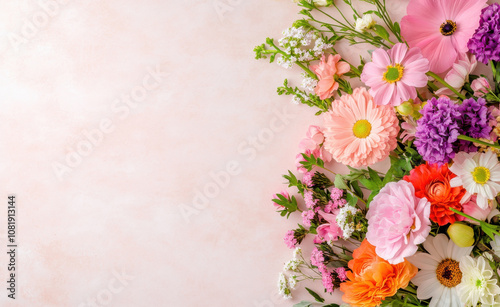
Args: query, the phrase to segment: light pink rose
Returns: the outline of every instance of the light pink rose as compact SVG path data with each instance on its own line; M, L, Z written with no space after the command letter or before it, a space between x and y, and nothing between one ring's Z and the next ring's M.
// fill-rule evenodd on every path
M418 248L418 245L425 241L431 229L431 222L429 218L430 214L431 206L430 202L424 198L419 198L415 196L415 189L411 183L401 180L401 181L388 183L371 202L368 212L366 216L368 220L368 231L366 237L369 242L376 247L376 251L377 255L392 264L397 264L403 262L404 258L414 255Z
M336 216L339 210L334 210L334 214L329 214L322 211L317 212L327 223L319 225L316 230L317 231L317 235L315 239L315 242L331 241L329 240L335 241L339 239L343 234L342 229L338 225L336 221Z
M465 82L469 80L469 75L473 72L477 65L477 61L475 55L468 56L467 53L463 53L458 56L456 61L446 75L444 79L445 81L458 91L460 91L463 86ZM451 90L446 87L443 87L436 91L436 95L444 95L451 96L455 95Z
M473 91L474 89L474 96L481 97L488 93L488 92L491 88L491 87L487 79L483 77L480 77L471 82L471 87Z
M464 213L469 215L479 220L484 221L486 220L492 209L492 206L490 202L489 206L485 208L487 209L481 209L476 203L476 198L477 198L474 194L469 200L462 205ZM473 224L479 225L479 223L469 219L465 220Z
M308 149L312 151L319 149L320 145L324 142L324 136L321 128L317 126L311 125L308 129L306 136L299 144L299 148L304 149L304 150Z
M339 83L335 79L336 75L339 77L348 72L349 72L350 68L349 64L345 62L340 62L341 58L342 57L338 54L334 55L329 55L327 61L324 54L322 57L321 62L317 65L313 65L309 68L317 75L319 81L315 89L316 94L323 100L332 97L334 93L339 87Z

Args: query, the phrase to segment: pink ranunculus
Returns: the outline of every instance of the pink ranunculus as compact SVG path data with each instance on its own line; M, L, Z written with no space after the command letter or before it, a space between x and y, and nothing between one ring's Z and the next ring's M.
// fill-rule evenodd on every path
M339 239L343 234L342 229L338 225L336 221L336 216L339 210L334 210L334 214L329 214L322 211L318 212L321 217L327 222L317 227L316 232L317 230L317 235L315 239L315 242L331 241L335 241Z
M341 57L339 54L333 55L330 54L327 61L324 54L322 57L321 62L317 65L311 65L311 69L318 77L319 81L315 89L316 94L323 100L332 97L335 91L338 89L339 85L335 79L335 75L339 77L346 73L350 70L349 64L345 62L341 62Z
M487 79L483 77L480 77L471 82L471 87L473 91L474 89L474 96L481 97L488 93L491 88L491 87Z
M369 211L366 216L368 220L368 231L366 237L369 242L376 247L376 254L392 264L397 264L403 262L405 258L413 255L417 250L419 245L425 241L431 229L430 213L431 209L431 204L427 199L415 197L415 189L411 183L401 180L401 181L388 183L370 203Z
M477 61L475 55L468 56L467 53L460 53L456 61L446 75L444 79L446 82L458 91L460 91L464 85L469 79L469 75L474 71L477 65ZM444 95L451 96L455 94L452 91L446 87L443 87L436 91L436 95Z
M463 213L464 213L469 215L479 220L484 221L488 218L488 216L492 210L492 206L490 202L489 206L484 209L481 208L477 205L476 200L477 197L474 194L468 201L463 204L462 203ZM479 225L479 223L475 221L471 220L467 218L466 221L471 223L474 224Z

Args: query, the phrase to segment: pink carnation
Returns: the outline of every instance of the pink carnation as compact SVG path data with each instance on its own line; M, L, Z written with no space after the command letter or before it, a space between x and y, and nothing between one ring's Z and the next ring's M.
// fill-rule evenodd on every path
M336 214L330 214L320 211L319 210L319 214L327 223L321 225L317 227L317 237L318 241L335 241L343 235L342 229L337 225L336 219ZM336 212L334 213L338 213L337 209Z
M340 62L342 56L338 55L329 55L329 56L327 61L324 54L322 57L321 62L317 65L313 65L309 68L317 75L319 81L315 89L316 94L323 100L332 97L335 91L338 89L339 85L335 78L336 76L339 77L346 73L350 70L349 64L345 62Z
M308 149L312 151L318 149L323 142L324 140L324 136L321 128L317 126L313 125L311 125L308 129L307 133L306 134L306 138L302 139L300 143L299 144L299 148L306 150Z
M369 242L376 247L376 254L392 264L397 264L403 262L405 257L412 256L418 250L418 245L424 242L431 229L431 222L429 218L431 206L430 202L424 198L419 198L415 196L415 189L411 183L403 180L398 182L389 182L372 201L366 216L368 220L368 231L366 237Z

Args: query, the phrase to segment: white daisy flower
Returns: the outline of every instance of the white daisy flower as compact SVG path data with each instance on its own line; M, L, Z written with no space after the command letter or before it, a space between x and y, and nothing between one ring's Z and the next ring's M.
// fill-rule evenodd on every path
M417 291L417 297L422 300L432 298L429 307L440 307L444 306L451 307L463 307L456 287L462 282L462 272L460 268L460 264L462 260L471 253L473 247L461 248L456 245L443 234L439 234L435 237L429 236L423 244L428 253L418 253L411 257L407 258L414 265L421 269L411 281L418 286Z
M492 249L496 256L500 257L500 236L495 235L495 240L491 241L490 244L492 248Z
M467 191L462 200L462 203L469 199L471 195L477 194L477 204L480 208L485 209L488 207L488 200L495 198L500 191L500 164L496 154L491 151L488 151L484 153L460 153L453 159L454 163L449 169L458 176L450 180L450 184L452 187L463 186Z
M480 302L484 306L490 306L494 304L496 296L500 294L500 288L497 284L497 281L489 264L483 256L476 259L466 255L460 262L460 269L463 275L461 283L456 288L462 302L467 306L476 306Z

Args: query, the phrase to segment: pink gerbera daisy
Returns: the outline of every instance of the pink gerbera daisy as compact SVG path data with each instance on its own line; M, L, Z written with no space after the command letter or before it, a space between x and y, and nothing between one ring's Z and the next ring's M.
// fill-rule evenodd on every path
M333 102L330 111L324 115L324 129L325 140L324 145L325 149L331 153L333 158L337 161L350 166L355 167L371 165L384 159L388 156L390 152L396 148L397 144L396 138L398 134L399 130L398 120L393 107L387 106L376 105L370 95L365 88L356 88L352 95L345 94Z
M409 49L405 44L399 43L387 51L381 48L372 52L372 62L365 64L361 78L366 85L370 87L370 93L374 98L376 103L380 105L388 105L397 106L406 101L417 98L417 94L416 87L424 87L427 83L427 78L426 74L429 70L429 62L421 53L419 48L413 48Z
M436 73L441 73L452 67L453 63L457 60L458 54L468 51L467 44L474 33L475 29L479 26L481 11L487 0L410 0L407 10L407 14L401 21L401 31L403 36L411 47L420 47L424 56L430 61L430 69Z

